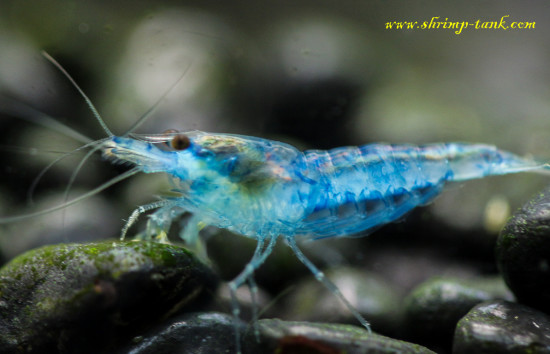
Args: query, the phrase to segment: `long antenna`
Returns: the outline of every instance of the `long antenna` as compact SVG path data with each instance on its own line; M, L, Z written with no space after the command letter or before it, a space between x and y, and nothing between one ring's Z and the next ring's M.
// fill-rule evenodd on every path
M16 117L47 128L69 137L75 140L85 144L92 142L92 139L61 123L52 117L29 106L21 103L9 97L2 95L0 98L0 109L3 113L7 113Z
M79 92L84 99L90 109L102 128L106 133L110 137L115 136L114 135L107 126L98 111L93 104L89 98L65 69L52 57L46 52L42 51L42 55L49 61L68 78L68 79Z
M54 166L55 164L79 151L94 145L98 145L110 138L105 138L100 140L91 142L76 149L72 151L65 153L61 156L60 156L43 168L34 180L28 190L27 198L32 204L32 197L37 186L39 182L48 170ZM91 150L95 152L97 150Z
M102 184L94 189L75 198L65 203L58 205L54 207L32 213L24 214L15 216L7 217L0 217L0 224L15 222L42 215L66 208L99 193L104 190L113 185L140 172L140 168L136 167L130 170L129 170L122 174L117 176L110 180Z

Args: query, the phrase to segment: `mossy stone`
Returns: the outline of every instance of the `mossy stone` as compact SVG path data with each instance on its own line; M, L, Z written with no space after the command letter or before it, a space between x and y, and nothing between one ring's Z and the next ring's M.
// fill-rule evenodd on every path
M0 352L59 352L63 353L107 351L119 342L183 307L208 299L217 284L217 278L209 268L200 262L187 249L167 244L144 242L108 242L82 244L64 244L42 247L28 252L14 259L0 270Z

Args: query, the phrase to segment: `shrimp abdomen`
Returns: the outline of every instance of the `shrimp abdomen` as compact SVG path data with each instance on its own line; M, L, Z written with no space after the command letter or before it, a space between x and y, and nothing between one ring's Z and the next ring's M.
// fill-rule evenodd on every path
M446 183L452 181L462 181L486 176L519 172L542 168L541 164L520 157L488 145L452 143L448 144L435 144L422 146L374 144L357 147L346 147L325 151L305 151L308 168L308 174L316 183L309 198L306 215L296 232L313 239L362 233L361 235L380 226L398 219L417 206L429 203L440 193Z

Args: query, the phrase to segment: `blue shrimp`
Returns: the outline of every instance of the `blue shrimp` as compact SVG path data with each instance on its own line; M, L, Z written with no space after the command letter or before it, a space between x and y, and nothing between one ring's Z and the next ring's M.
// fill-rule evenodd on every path
M318 150L301 151L285 143L254 137L193 131L181 133L173 131L155 135L132 134L159 102L125 133L119 136L112 134L89 99L60 65L45 54L69 79L82 95L108 137L97 141L86 138L80 138L90 150L71 178L71 184L80 167L93 152L101 150L104 156L115 163L130 163L133 168L93 190L60 206L34 213L0 219L0 223L13 222L67 207L137 173L163 173L167 175L177 195L137 208L130 216L121 233L121 240L141 214L158 208L149 218L145 229L139 238L157 238L164 242L172 222L186 212L192 215L179 236L205 258L205 251L198 234L207 224L258 240L252 259L240 274L230 282L237 352L240 352L240 334L237 324L240 312L235 290L248 281L253 297L256 290L253 274L272 252L278 238L282 237L298 258L349 310L366 329L370 331L369 323L346 299L339 290L302 252L296 240L313 240L332 237L363 236L383 225L399 219L416 207L431 202L449 182L458 182L490 176L532 171L548 171L548 165L482 144L445 143L420 146L406 145L372 144L356 147L342 147L326 151Z
M296 243L297 239L316 239L354 235L364 236L374 229L398 219L417 206L427 204L437 196L448 182L459 182L488 176L549 169L548 165L518 156L489 145L457 143L435 144L422 146L377 144L338 148L327 151L313 150L303 152L285 143L247 136L190 131L190 132L143 136L113 137L103 143L103 154L108 158L133 164L142 173L166 173L179 196L142 206L134 211L122 231L122 238L140 214L152 209L159 209L149 217L144 237L165 236L174 218L188 211L192 215L181 235L186 243L200 248L198 233L207 224L258 240L253 257L243 271L229 284L233 301L233 315L238 319L239 307L235 297L236 290L248 280L253 286L252 275L271 253L279 235L283 238L301 262L334 294L343 302L354 316L370 331L370 325L345 298L335 285L304 255ZM168 143L172 150L161 149L154 143ZM237 347L240 351L239 333L236 328Z

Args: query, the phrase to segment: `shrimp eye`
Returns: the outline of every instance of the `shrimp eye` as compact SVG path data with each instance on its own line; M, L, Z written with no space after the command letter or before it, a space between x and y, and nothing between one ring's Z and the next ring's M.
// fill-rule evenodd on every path
M171 147L176 150L184 150L188 148L191 144L190 140L189 139L186 135L182 134L177 134L171 141Z

